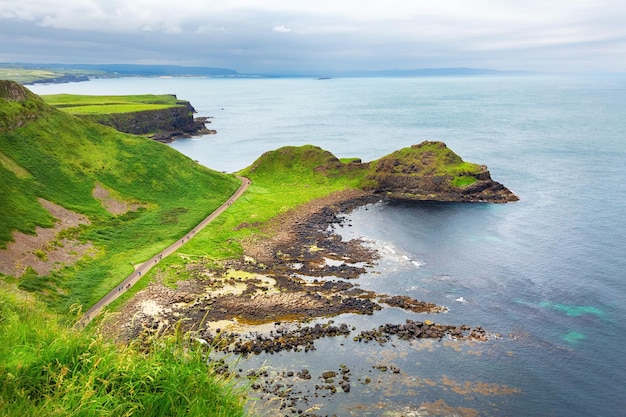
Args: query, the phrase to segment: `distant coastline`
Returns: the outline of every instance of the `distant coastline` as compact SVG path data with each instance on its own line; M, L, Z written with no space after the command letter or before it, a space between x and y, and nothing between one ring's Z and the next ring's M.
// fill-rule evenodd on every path
M15 81L25 85L82 82L102 78L145 77L175 78L184 77L231 78L314 78L320 80L335 78L378 77L427 77L504 76L534 75L533 72L521 70L501 70L459 67L438 68L366 70L359 70L316 72L301 72L277 71L270 73L241 73L234 69L210 67L191 67L175 65L108 64L57 64L27 63L0 63L0 78Z

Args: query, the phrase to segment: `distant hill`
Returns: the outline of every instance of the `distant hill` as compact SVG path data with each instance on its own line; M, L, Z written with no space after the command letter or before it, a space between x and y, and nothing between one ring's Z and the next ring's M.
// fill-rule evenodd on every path
M460 67L455 67L451 68L428 68L405 70L379 70L363 71L359 70L343 72L337 75L343 76L364 77L431 77L454 76L472 76L495 75L528 75L533 73L527 71L515 70L507 71L487 69L470 68Z
M50 68L64 68L82 70L92 70L101 71L118 74L124 76L218 76L235 76L239 73L233 69L209 67L192 67L173 65L152 65L130 64L72 64L68 65L54 64Z
M320 79L328 79L334 77L443 77L466 76L531 75L532 72L517 70L499 70L461 67L439 68L427 68L403 70L394 69L372 70L329 71L324 73L291 72L286 70L280 70L270 73L257 74L251 73L242 74L233 69L225 68L171 65L117 64L43 64L21 63L0 63L0 78L9 79L19 82L25 85L39 83L59 83L85 81L94 78L139 77L220 77L234 78L313 77Z
M0 79L6 79L16 81L24 85L43 83L61 83L87 81L93 78L139 77L245 77L233 69L209 67L189 67L173 65L107 64L50 64L16 63L0 63Z

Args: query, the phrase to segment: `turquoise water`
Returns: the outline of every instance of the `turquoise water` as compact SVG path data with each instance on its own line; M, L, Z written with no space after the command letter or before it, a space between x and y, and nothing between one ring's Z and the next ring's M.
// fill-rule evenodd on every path
M358 280L362 288L407 295L448 306L450 312L430 318L389 308L371 317L339 317L334 320L369 329L385 322L400 323L409 318L484 327L492 337L487 343L417 342L381 346L359 345L341 339L319 342L317 351L301 354L286 353L253 359L275 371L308 367L322 371L350 362L355 381L350 394L317 399L320 415L416 415L424 415L428 405L442 399L449 408L435 415L462 414L463 407L487 416L626 416L626 243L626 168L626 77L483 77L471 78L355 79L310 80L298 79L223 80L219 79L127 79L99 80L86 83L32 87L39 94L65 92L97 94L173 93L192 102L201 116L214 116L212 127L219 132L216 136L178 141L171 146L216 170L234 171L251 164L262 152L286 145L315 144L341 157L361 157L365 162L424 140L441 140L466 160L487 164L494 179L510 187L522 200L513 204L387 203L358 210L349 216L352 226L340 230L347 237L364 237L384 255L375 269ZM382 360L396 364L403 372L386 376L371 368ZM375 382L366 384L356 382L367 375Z

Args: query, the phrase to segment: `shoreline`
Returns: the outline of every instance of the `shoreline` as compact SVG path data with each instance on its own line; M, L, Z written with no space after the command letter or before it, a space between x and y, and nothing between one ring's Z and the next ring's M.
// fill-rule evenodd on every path
M120 340L128 341L161 332L166 332L179 323L182 329L209 343L220 339L221 351L245 354L284 350L301 348L314 349L314 338L298 335L301 329L292 329L271 342L265 341L262 349L248 342L252 334L291 324L298 326L314 320L336 318L348 313L370 315L384 308L392 307L415 313L438 313L446 311L445 307L399 295L382 294L361 289L353 281L373 267L380 254L357 239L343 241L330 227L345 222L340 216L365 205L381 201L379 197L362 191L347 190L314 200L278 216L267 224L262 231L243 242L244 257L223 262L218 268L193 261L185 267L192 273L192 279L177 282L177 289L169 288L162 283L163 275L157 272L155 281L139 292L117 313L111 313L104 323L105 332ZM463 325L430 325L408 337L440 339L448 335L457 339L486 340L484 331ZM390 328L369 331L354 337L359 340L388 338L394 330ZM333 336L334 328L327 332L317 332L316 337Z
M441 313L446 311L445 307L399 295L382 294L362 289L353 281L373 267L380 254L376 251L365 247L360 240L343 241L333 230L332 225L342 224L346 219L341 215L368 204L380 201L379 197L358 191L336 193L310 202L275 218L262 230L272 236L264 239L260 234L246 242L243 258L223 263L218 271L198 264L186 266L195 270L197 278L178 282L176 291L163 285L157 272L155 281L134 296L119 313L108 315L103 322L103 333L120 341L146 343L174 330L209 349L211 361L218 361L221 371L249 385L261 406L273 408L270 415L276 412L310 416L310 403L338 395L350 395L353 386L371 383L369 377L354 379L365 371L357 361L347 361L338 368L316 363L290 364L286 370L278 373L267 372L266 365L244 364L245 358L267 355L291 352L300 355L316 350L316 341L325 338L339 338L342 346L357 348L370 343L395 349L396 344L419 340L435 342L445 340L444 344L458 349L457 343L475 343L488 341L487 332L482 328L407 319L401 323L387 323L371 328L354 326L341 321L344 314L372 315L377 311L388 308L397 308L412 313ZM381 358L374 367L381 377L394 378L404 373L392 360ZM230 363L224 359L233 354L241 358Z

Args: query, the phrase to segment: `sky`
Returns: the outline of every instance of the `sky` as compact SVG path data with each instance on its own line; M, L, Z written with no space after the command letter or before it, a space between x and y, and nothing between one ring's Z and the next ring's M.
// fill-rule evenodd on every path
M0 62L87 64L91 63L168 64L230 68L243 73L330 73L354 70L379 70L460 67L549 72L626 72L626 0L263 0L0 0Z

